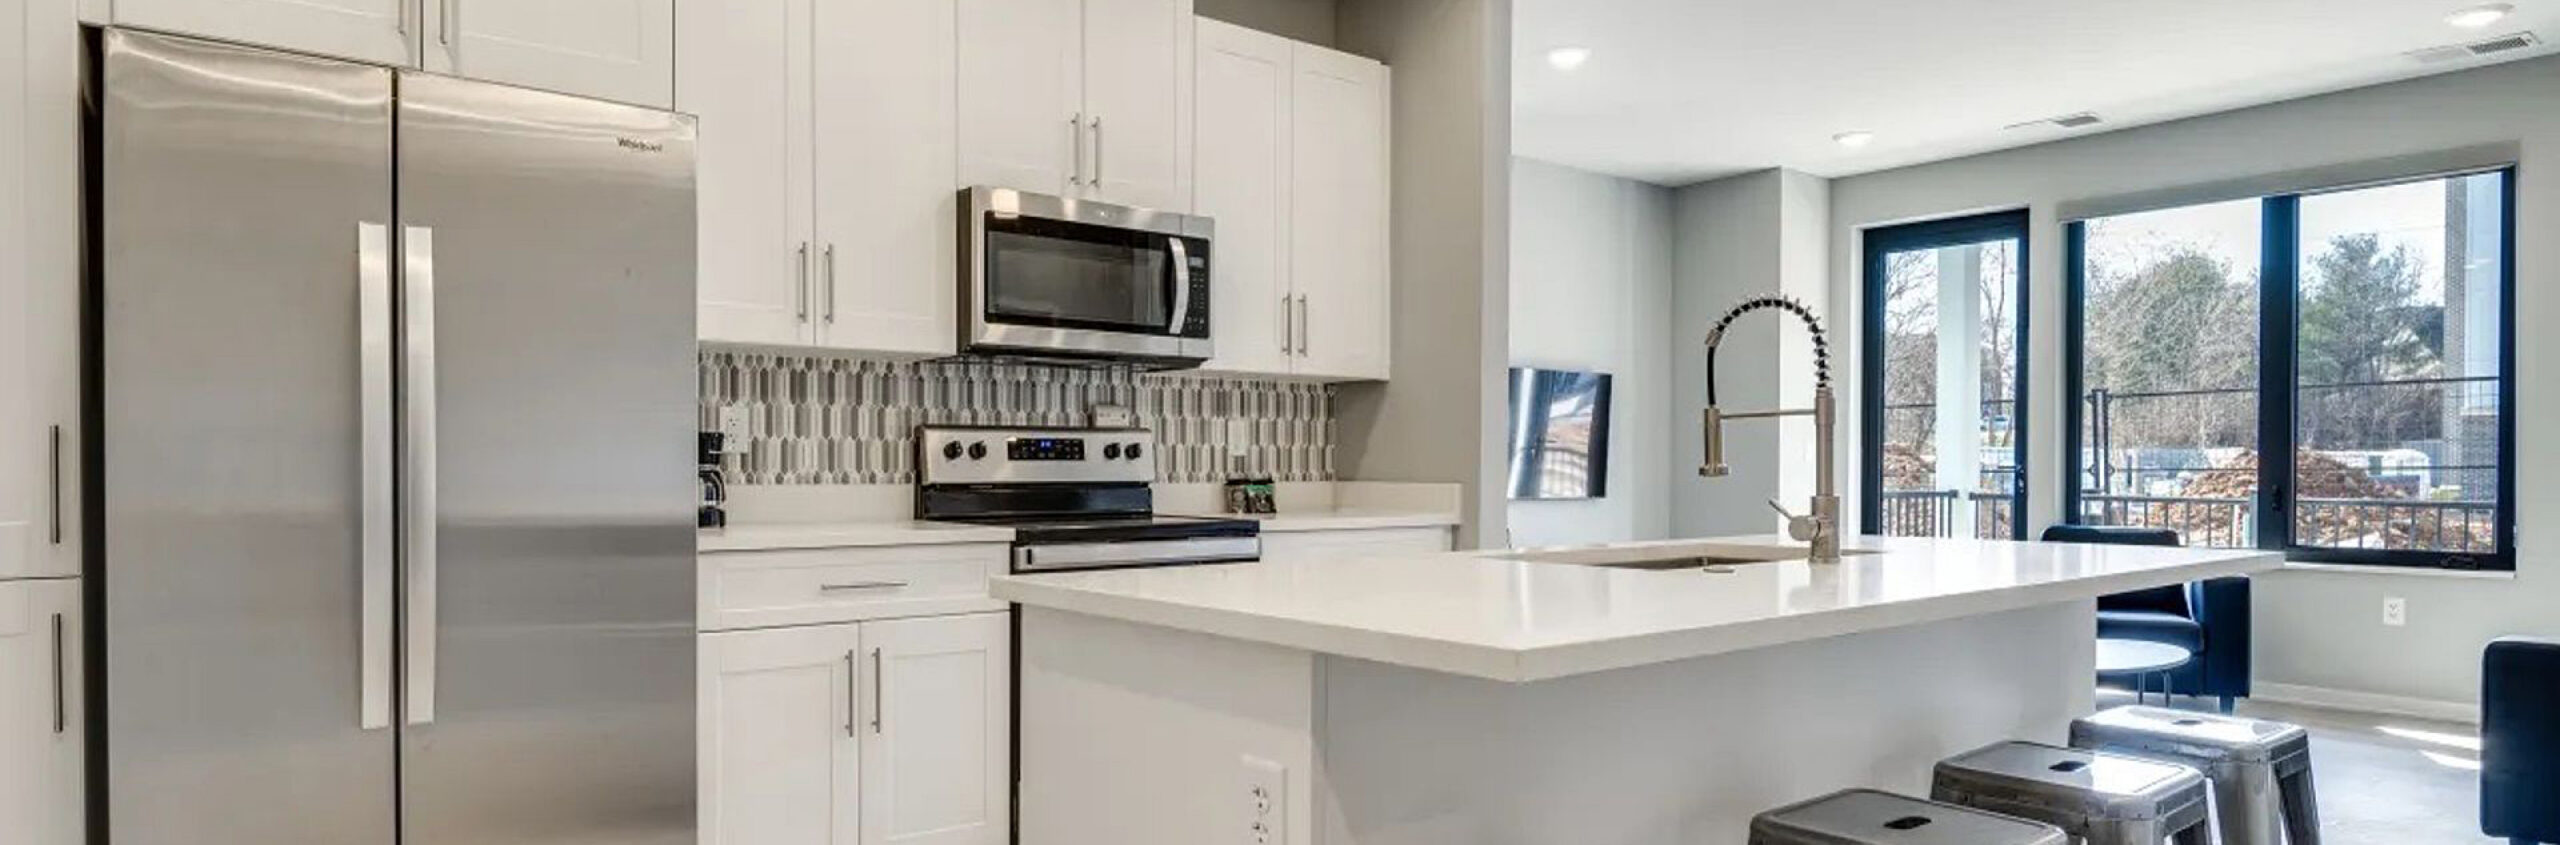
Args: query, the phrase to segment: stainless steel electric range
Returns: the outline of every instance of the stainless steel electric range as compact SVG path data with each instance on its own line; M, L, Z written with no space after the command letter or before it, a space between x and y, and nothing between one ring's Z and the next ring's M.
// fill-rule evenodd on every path
M920 519L1006 526L1014 530L1011 571L1021 573L1254 561L1260 557L1259 524L1253 520L1159 515L1154 512L1155 442L1151 432L1141 429L1063 429L927 426L918 429L916 516Z

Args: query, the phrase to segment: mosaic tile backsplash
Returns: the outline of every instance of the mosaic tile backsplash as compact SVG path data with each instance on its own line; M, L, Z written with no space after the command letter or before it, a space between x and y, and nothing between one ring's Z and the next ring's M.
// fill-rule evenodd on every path
M699 353L702 430L717 430L721 408L744 409L750 437L729 445L723 467L731 484L913 484L913 430L923 424L1078 426L1088 423L1091 406L1109 404L1131 408L1139 426L1153 430L1159 440L1158 481L1173 483L1219 482L1232 477L1268 477L1278 481L1332 481L1335 434L1331 386L1263 380L975 361L901 362L709 348ZM1243 420L1243 455L1231 455L1228 439L1233 420Z

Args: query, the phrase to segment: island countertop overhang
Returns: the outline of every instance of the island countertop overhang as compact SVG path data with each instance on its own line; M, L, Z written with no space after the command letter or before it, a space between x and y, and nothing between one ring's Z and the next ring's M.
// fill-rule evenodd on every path
M1844 545L1856 552L1837 565L1785 560L1733 566L1730 572L1653 571L1507 559L1508 550L1008 576L995 579L994 596L1024 605L1396 665L1509 682L1530 682L2094 598L2100 595L2277 568L2281 555L2251 550L2029 543L1957 539L1853 537ZM1612 545L1609 549L1750 553L1790 547L1779 537L1764 535Z

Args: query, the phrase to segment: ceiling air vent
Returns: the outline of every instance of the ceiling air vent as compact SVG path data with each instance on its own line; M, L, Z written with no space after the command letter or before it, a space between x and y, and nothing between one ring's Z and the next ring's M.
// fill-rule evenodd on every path
M2435 65L2526 49L2540 45L2540 39L2531 32L2520 32L2472 43L2434 47L2408 52L2408 57L2421 64Z

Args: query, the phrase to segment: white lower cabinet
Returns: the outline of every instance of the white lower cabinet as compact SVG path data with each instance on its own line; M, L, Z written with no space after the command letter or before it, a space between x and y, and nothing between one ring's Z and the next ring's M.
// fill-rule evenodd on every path
M1398 528L1281 532L1264 533L1262 560L1287 562L1441 552L1453 549L1453 529L1446 527L1404 527Z
M1010 626L1007 612L711 633L700 637L700 841L706 845L794 845L798 843L960 845L997 845L1010 839Z
M81 597L77 579L0 581L0 814L1 839L14 845L76 845L85 841L80 667Z

